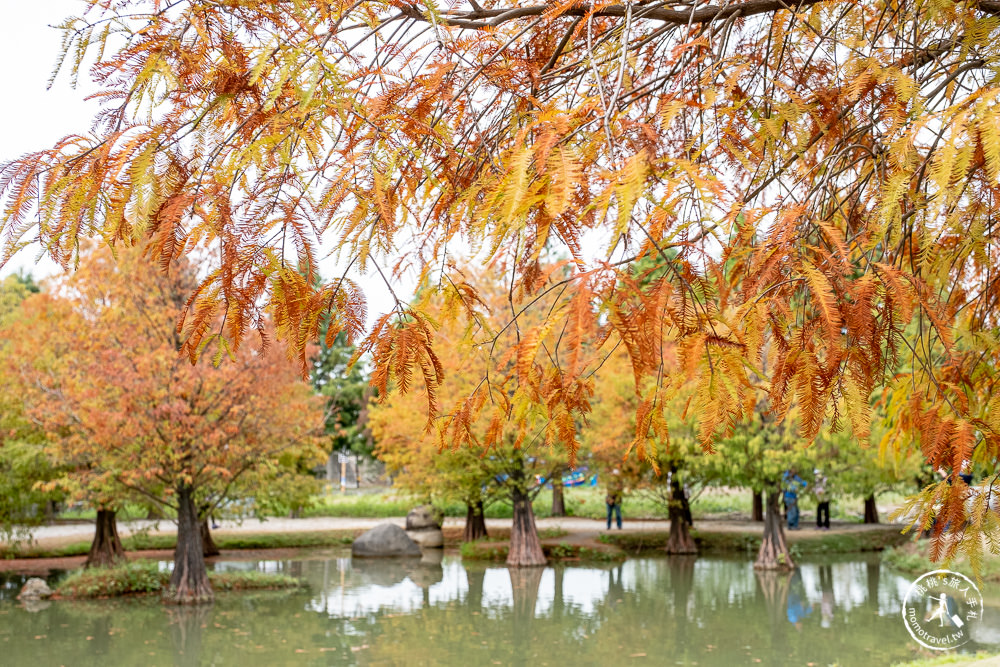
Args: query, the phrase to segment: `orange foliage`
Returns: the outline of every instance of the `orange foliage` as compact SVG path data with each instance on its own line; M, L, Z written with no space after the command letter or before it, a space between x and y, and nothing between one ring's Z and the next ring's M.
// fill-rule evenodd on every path
M322 425L322 410L308 386L299 379L297 366L274 349L258 350L246 345L217 367L207 357L193 365L178 354L180 340L175 324L192 287L195 266L175 265L167 276L146 265L138 251L120 252L116 262L106 250L88 253L77 272L24 303L25 315L18 327L6 332L13 349L7 361L21 378L24 399L31 417L50 432L51 456L60 463L74 466L67 484L82 496L113 503L121 500L125 488L151 501L172 505L178 487L196 488L201 511L235 495L241 475L274 469L282 455L318 461L321 455L315 437Z
M1000 250L1000 86L988 73L1000 65L1000 3L925 3L750 0L679 8L647 3L521 3L456 0L444 4L367 0L186 2L167 7L158 0L81 0L90 12L67 23L66 56L76 72L90 61L105 104L91 135L75 135L0 168L4 244L12 252L37 235L56 260L71 264L81 236L98 236L116 247L150 241L150 258L165 269L199 248L211 248L214 265L202 275L184 315L181 342L192 359L210 339L236 350L271 312L279 338L289 341L303 363L324 311L355 340L363 336L364 289L344 276L318 285L316 259L329 247L360 269L376 268L388 283L408 268L419 269L424 290L442 292L459 305L447 314L477 319L479 284L450 270L455 247L469 247L489 266L508 271L510 301L525 304L499 325L516 333L502 392L487 378L449 415L452 444L468 444L482 411L496 424L539 410L546 415L545 441L570 444L605 342L615 335L628 350L636 387L654 384L636 405L638 421L667 433L656 411L682 379L692 379L703 448L764 406L780 418L797 405L801 437L812 440L826 421L847 415L858 434L866 432L873 390L909 388L915 399L887 417L911 440L928 414L955 426L963 461L922 440L932 458L1000 477L1000 430L992 401L1000 351L996 337ZM376 386L405 388L422 378L431 419L438 410L442 366L429 312L400 300L357 349L374 357ZM630 284L627 268L638 260L662 262L669 273L650 284ZM543 268L538 259L554 250L572 259L564 268ZM675 342L680 368L664 367L662 340ZM971 517L980 531L1000 523L982 508ZM963 489L939 488L957 514ZM928 517L937 505L929 492L922 502Z

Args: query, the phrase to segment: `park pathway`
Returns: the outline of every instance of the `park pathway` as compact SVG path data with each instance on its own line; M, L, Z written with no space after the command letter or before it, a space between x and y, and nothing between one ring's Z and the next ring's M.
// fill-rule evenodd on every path
M375 518L331 517L294 518L246 519L240 522L224 520L213 534L224 535L251 534L274 534L350 530L367 530L387 521L405 527L405 517ZM546 540L581 545L589 545L596 542L600 533L607 532L605 521L575 517L550 517L535 519L539 530L560 529L567 532L565 536ZM45 550L73 543L92 540L94 532L94 522L78 522L36 527L30 532L35 545ZM744 521L707 519L696 521L695 528L714 532L757 533L760 529L760 524ZM175 534L176 528L170 520L156 522L142 520L118 522L119 532L122 537L148 530L152 534ZM664 520L625 520L623 532L665 532L669 530L669 522ZM884 530L885 524L871 525L845 523L834 525L829 534L855 533L870 530ZM488 528L510 529L512 519L486 519ZM447 527L463 527L465 517L448 517L443 524ZM810 534L815 531L807 527L798 534Z

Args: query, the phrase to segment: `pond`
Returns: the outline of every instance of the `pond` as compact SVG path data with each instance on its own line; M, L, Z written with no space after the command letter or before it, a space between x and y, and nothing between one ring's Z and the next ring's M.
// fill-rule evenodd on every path
M921 655L901 622L901 602L911 580L880 566L877 555L805 561L794 574L756 573L748 560L712 558L639 558L620 563L509 570L505 567L465 564L457 557L445 556L441 562L353 561L348 555L326 552L286 561L236 561L215 563L216 569L250 569L285 572L308 581L306 591L220 595L213 606L201 608L169 608L152 599L45 603L31 612L12 600L22 579L11 576L0 588L0 663L14 665L191 665L494 665L801 665L882 666ZM1000 608L988 608L965 650L1000 649Z

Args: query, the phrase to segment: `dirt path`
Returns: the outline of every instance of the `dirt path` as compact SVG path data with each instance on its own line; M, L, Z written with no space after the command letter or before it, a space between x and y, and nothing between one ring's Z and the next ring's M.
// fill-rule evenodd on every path
M371 518L316 517L299 519L275 518L266 520L248 519L241 522L222 521L220 527L212 532L217 535L271 534L352 530L363 531L387 521L405 527L405 517ZM541 518L536 520L539 530L558 529L566 531L567 535L551 540L591 546L602 532L608 532L604 521L573 517ZM35 528L32 532L33 541L38 548L48 549L91 540L94 532L94 525L91 521L71 524L60 524ZM813 526L786 533L790 542L822 535L860 533L873 530L885 530L886 524L869 525L849 523L834 523L830 531L817 531ZM746 521L721 520L708 519L695 521L695 529L704 532L757 534L762 524ZM121 537L148 530L151 534L173 535L177 530L172 522L131 521L118 523ZM623 532L669 532L669 522L664 520L631 520L625 519ZM511 519L487 519L487 526L491 528L510 529ZM446 527L460 527L464 525L464 517L448 517L444 522Z

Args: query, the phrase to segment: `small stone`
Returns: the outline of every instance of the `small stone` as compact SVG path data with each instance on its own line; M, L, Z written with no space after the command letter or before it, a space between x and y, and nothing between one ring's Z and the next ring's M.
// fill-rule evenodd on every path
M440 517L434 507L423 505L413 509L407 514L406 521L406 531L429 529L441 529L441 522Z
M439 548L443 547L443 533L440 529L434 528L429 529L407 530L406 534L422 548Z
M53 593L47 584L45 580L37 577L29 578L16 598L20 600L37 600L50 597Z
M385 523L379 525L363 534L354 541L352 547L352 555L358 557L421 557L421 549L400 527L390 523Z

